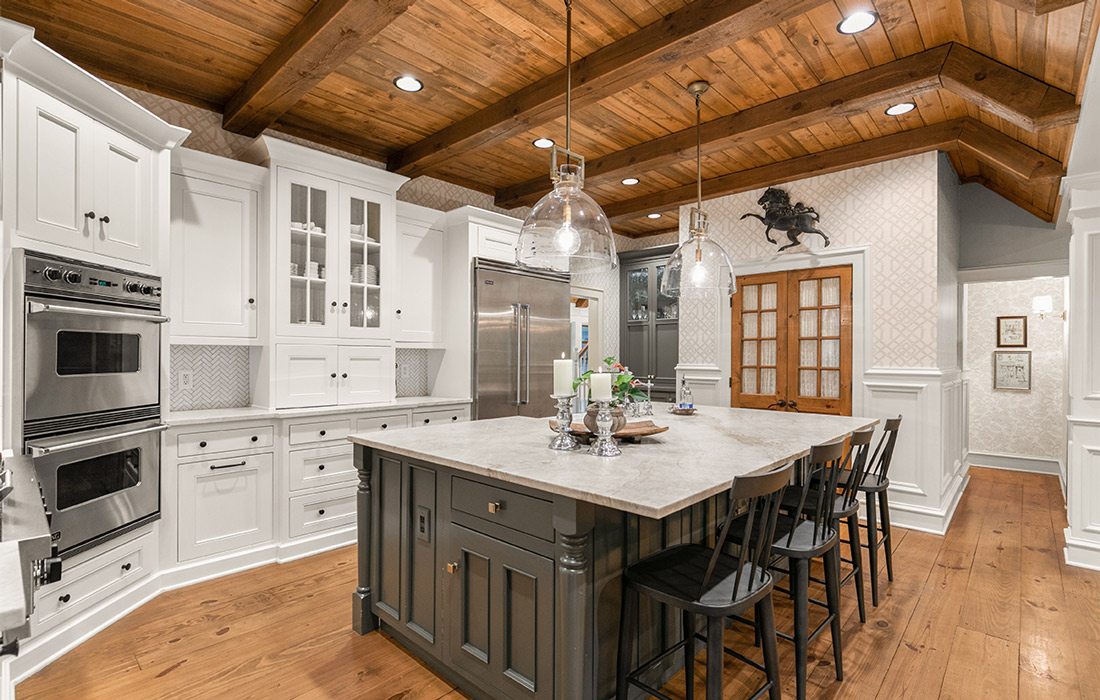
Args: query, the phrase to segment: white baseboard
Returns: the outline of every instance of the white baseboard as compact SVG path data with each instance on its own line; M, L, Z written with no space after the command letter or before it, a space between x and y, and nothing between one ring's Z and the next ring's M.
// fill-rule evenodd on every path
M6 656L0 659L0 700L14 700L17 684L139 607L162 593L271 563L284 563L355 543L357 529L353 526L289 542L268 544L158 571L97 604L78 616L24 642L18 656Z
M946 533L961 498L969 481L969 474L959 479L959 484L949 496L945 507L941 509L899 502L891 500L890 507L892 525L942 536Z
M986 467L1005 470L1028 472L1061 476L1063 472L1061 460L1052 458L974 451L970 451L967 461L968 466Z
M1064 549L1064 555L1066 564L1092 570L1100 571L1100 543L1074 538L1069 527L1064 529L1066 545Z

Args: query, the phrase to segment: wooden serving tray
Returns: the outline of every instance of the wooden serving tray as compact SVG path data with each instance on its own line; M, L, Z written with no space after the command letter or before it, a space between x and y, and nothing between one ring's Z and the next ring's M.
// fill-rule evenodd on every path
M669 431L669 426L659 426L648 420L630 422L621 430L612 435L617 438L622 439L640 438ZM583 423L573 423L570 426L573 435L582 439L590 439L594 436ZM558 420L550 419L549 424L552 431L557 432L558 428Z

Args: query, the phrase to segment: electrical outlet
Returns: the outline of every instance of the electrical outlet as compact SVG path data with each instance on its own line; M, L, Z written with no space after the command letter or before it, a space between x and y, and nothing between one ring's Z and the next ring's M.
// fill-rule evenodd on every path
M178 374L178 382L180 390L185 391L193 390L193 371L180 371Z

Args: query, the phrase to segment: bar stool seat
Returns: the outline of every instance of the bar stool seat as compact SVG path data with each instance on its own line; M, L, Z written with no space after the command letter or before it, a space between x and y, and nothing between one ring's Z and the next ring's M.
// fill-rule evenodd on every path
M629 568L626 573L627 582L658 602L676 606L683 610L704 615L727 616L741 612L772 592L772 575L761 569L755 582L748 576L750 564L740 565L735 557L721 553L717 559L710 586L700 595L699 586L712 556L713 550L702 545L688 544L676 546L656 554ZM743 574L738 577L738 568Z
M863 482L858 487L858 491L866 493L877 493L888 489L890 483L888 478L882 475L868 473Z
M822 556L836 545L838 534L834 528L827 528L823 530L812 521L789 516L781 516L777 519L776 534L772 549L773 555L786 558L793 557L814 558Z

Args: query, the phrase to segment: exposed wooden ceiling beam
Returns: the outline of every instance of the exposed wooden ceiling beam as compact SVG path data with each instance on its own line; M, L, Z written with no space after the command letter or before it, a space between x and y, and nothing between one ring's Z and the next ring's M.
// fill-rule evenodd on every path
M963 148L977 159L1003 169L1023 181L1044 180L1060 177L1065 174L1060 163L982 123L968 117L903 132L704 180L703 185L704 200L876 163L934 150L950 151L956 148ZM622 221L648 212L668 210L695 201L695 185L691 184L652 194L605 204L604 211L612 221Z
M1030 132L1077 122L1079 109L1074 96L958 44L948 44L705 123L701 133L705 154L789 132L836 117L851 116L941 86ZM673 165L694 158L695 130L690 128L597 158L586 163L586 181L592 185ZM548 177L542 176L498 190L495 204L507 208L533 204L549 187Z
M573 68L573 107L581 108L661 73L686 61L755 34L821 4L821 0L697 0L659 20L576 61ZM389 169L410 176L420 175L456 155L517 134L561 116L564 112L565 72L564 68L393 154L389 160Z
M1000 0L1000 2L1021 11L1029 13L1035 16L1041 16L1056 10L1078 4L1085 0Z
M816 124L832 118L851 116L940 87L939 73L950 50L950 45L945 45L738 112L704 123L700 133L704 153L713 153ZM692 127L586 162L585 175L588 184L597 184L670 166L694 158L697 131ZM532 204L548 190L549 178L545 175L497 191L496 206L508 208Z
M227 103L223 115L223 128L249 136L256 136L292 107L309 91L409 7L413 0L319 0Z
M953 44L940 76L943 86L961 97L1017 126L1032 132L1077 123L1079 108L1073 95L1001 63L959 44Z

